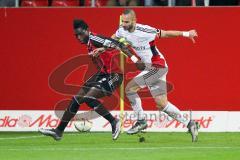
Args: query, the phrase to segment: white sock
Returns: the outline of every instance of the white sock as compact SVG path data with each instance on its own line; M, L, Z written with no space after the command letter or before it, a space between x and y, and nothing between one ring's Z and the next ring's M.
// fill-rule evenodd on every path
M143 113L142 103L140 98L138 94L136 93L127 93L127 97L129 100L131 105L134 112L137 117L138 120L142 120L145 119L144 112Z
M180 110L174 105L169 102L168 103L167 105L162 111L166 113L171 117L182 123L186 126L188 125L189 121L186 117L184 117Z

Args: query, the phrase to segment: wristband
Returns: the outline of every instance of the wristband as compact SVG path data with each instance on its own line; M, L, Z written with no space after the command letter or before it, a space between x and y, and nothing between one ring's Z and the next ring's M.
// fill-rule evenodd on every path
M133 55L133 57L132 55L130 59L135 63L139 60L138 59L137 57Z
M190 33L188 32L183 32L183 37L190 37Z

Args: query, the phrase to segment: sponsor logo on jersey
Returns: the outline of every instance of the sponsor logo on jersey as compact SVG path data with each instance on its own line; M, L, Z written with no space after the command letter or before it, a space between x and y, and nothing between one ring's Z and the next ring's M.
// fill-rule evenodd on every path
M134 49L140 51L141 50L143 50L150 49L144 46L138 46L140 47L133 46Z

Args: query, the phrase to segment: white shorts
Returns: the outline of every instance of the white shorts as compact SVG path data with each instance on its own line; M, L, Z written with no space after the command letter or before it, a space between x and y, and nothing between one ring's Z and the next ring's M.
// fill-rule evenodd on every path
M135 77L134 76L134 80L139 86L139 87L143 88L148 87L149 90L152 96L154 97L158 95L166 94L167 92L167 87L166 78L168 70L168 68L159 68L151 67L150 69L146 70L145 70L140 73Z

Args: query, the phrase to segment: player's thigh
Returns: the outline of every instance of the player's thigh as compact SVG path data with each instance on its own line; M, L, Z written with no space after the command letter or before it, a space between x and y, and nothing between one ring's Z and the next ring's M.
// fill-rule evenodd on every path
M119 79L118 74L100 74L102 75L97 75L95 79L94 79L90 85L90 83L86 83L89 84L88 87L91 86L90 88L85 95L85 97L87 97L102 98L102 97L112 95L110 94L114 91L118 84L116 84L120 78Z
M145 88L147 86L145 81L144 76L145 75L150 71L146 70L143 70L145 71L142 71L136 76L128 83L127 88L128 89L132 88L135 89L135 87L140 88Z
M75 98L79 101L77 102L81 102L84 96L89 92L91 88L95 85L98 78L98 74L95 74L93 75L83 84L78 92L75 96Z
M99 73L96 73L93 75L85 82L84 83L81 87L78 93L77 92L77 96L81 97L83 96L88 92L89 92L90 89L95 85L96 85L96 83L99 77Z
M142 88L138 85L138 84L133 78L132 80L128 82L125 88L125 91L126 93L131 92L136 92L140 89Z
M161 84L163 80L164 81L166 82L166 77L168 72L168 68L158 68L152 67L149 71L149 72L143 75L144 80L147 86L156 85L154 86Z
M162 95L166 95L168 91L167 88L168 90L167 82L164 80L158 79L160 80L158 80L154 83L151 84L147 86L152 96L153 97L157 97Z
M156 86L155 84L160 82L159 81L163 79L163 77L166 77L168 70L168 68L162 68L150 67L149 69L145 70L140 73L135 77L134 76L134 81L137 83L140 88L143 88L155 85Z
M85 86L82 86L75 96L80 97L84 96L88 91L89 89L90 91L90 88Z
M93 87L83 96L85 97L94 98L98 99L99 98L105 97L106 95L102 90L95 87Z

